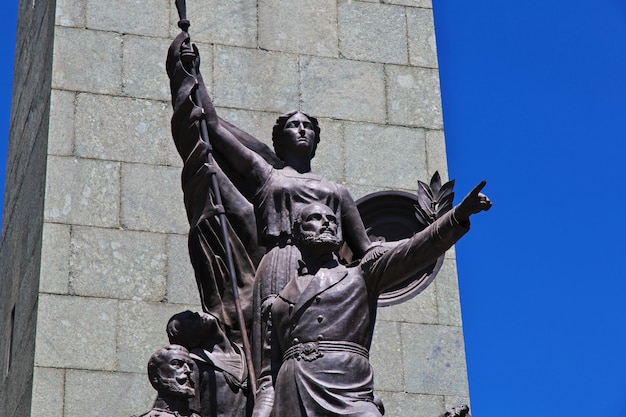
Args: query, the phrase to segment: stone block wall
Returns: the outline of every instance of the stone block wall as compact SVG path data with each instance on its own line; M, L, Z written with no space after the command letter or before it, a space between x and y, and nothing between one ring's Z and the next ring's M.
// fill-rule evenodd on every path
M40 192L45 183L45 203L39 205L39 224L31 230L42 235L41 262L34 256L30 266L41 278L30 286L38 289L37 323L31 322L35 345L31 416L62 417L109 414L128 415L148 410L155 395L144 373L149 354L167 342L164 330L167 319L179 310L201 308L186 248L187 225L180 186L181 163L169 134L171 108L164 62L168 45L178 31L174 1L56 0L52 70L46 70L52 86L43 89L49 99L50 119L47 148L42 148L48 173L37 182ZM314 163L314 171L347 186L355 199L380 189L416 190L418 179L427 180L437 169L446 180L447 174L432 11L430 0L351 1L345 0L205 0L187 2L191 36L201 50L203 75L221 116L268 143L276 116L297 108L319 117L323 135ZM384 399L388 415L437 416L446 407L469 401L454 254L451 250L436 281L426 291L402 305L380 309L372 353L377 393ZM11 136L12 156L20 155ZM30 415L27 410L6 415ZM21 0L23 10L33 1Z
M50 93L53 36L54 32L54 1L35 3L23 1L19 5L18 38L15 55L15 68L9 149L4 200L2 237L0 243L0 416L29 416L32 385L41 255L44 195L46 170L48 121Z

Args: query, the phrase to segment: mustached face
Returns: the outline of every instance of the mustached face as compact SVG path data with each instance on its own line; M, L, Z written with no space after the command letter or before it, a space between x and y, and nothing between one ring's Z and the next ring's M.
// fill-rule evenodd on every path
M301 245L323 245L328 246L331 251L338 250L342 243L342 239L339 232L338 220L333 211L325 205L316 203L305 207L300 214L299 234L298 238Z
M186 352L171 350L164 355L163 361L157 370L159 391L178 397L189 398L195 396L195 388L192 376L194 364Z

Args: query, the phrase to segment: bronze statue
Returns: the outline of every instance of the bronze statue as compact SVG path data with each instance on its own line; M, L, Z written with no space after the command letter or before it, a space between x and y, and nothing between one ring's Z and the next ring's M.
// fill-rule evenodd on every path
M377 299L380 293L408 277L437 258L469 230L469 215L489 209L492 203L480 191L486 183L482 182L458 206L421 232L391 247L382 245L369 252L356 266L347 267L338 262L336 254L342 242L340 222L332 209L319 203L308 204L301 211L294 225L301 257L298 268L293 270L289 281L273 300L270 309L266 348L272 357L271 375L274 391L269 388L259 395L269 397L260 402L262 411L273 400L272 416L280 417L341 415L346 416L382 416L373 394L373 372L369 362L369 353L376 316ZM254 415L264 415L256 407Z
M166 63L173 103L172 133L177 149L183 161L182 184L190 228L189 249L203 308L222 325L225 339L244 347L248 362L247 329L252 329L254 367L248 361L249 383L255 395L254 416L331 415L381 415L380 404L375 403L368 355L376 314L376 299L381 292L406 279L436 259L468 230L470 215L489 208L492 203L479 191L486 185L482 182L454 209L411 238L403 241L371 244L355 204L346 188L311 172L311 162L320 139L318 119L299 111L288 112L278 118L272 132L274 152L255 138L218 117L201 75L199 51L190 42L183 0L177 0L182 31L171 44ZM357 266L345 267L337 257L338 243L346 241ZM206 350L205 342L193 342L198 348ZM258 376L258 389L255 388L255 368Z
M463 406L452 407L451 409L447 410L438 417L471 417L469 406L465 405L461 405Z
M159 349L150 358L147 368L150 382L157 392L157 396L152 409L139 417L200 417L189 408L189 400L195 396L195 388L193 378L194 363L190 358L188 350L182 346L176 345L171 345Z
M172 43L168 52L167 67L170 78L173 104L172 133L178 150L184 162L182 180L186 206L191 228L189 239L190 254L196 275L204 310L213 313L221 319L230 335L236 327L233 310L229 303L232 297L226 284L221 250L223 246L217 238L215 213L224 208L228 217L230 234L242 304L248 324L253 316L254 368L259 369L267 368L268 358L261 358L262 323L261 314L263 302L283 288L300 257L293 238L292 227L297 211L306 204L320 202L332 208L347 243L356 259L363 256L371 244L353 200L346 188L311 172L311 161L320 138L320 130L316 119L301 112L294 111L279 117L273 130L275 154L259 141L220 119L206 90L199 69L199 53L189 42L189 35L182 31ZM217 207L208 188L211 175L216 175L224 192L223 207ZM200 137L201 119L205 120L213 149ZM213 151L220 166L206 163L207 155ZM255 278L254 297L250 295L253 270ZM268 381L259 378L261 391ZM199 98L199 104L190 99L195 93ZM253 300L253 311L249 303Z
M200 312L184 311L171 317L167 325L167 332L170 343L182 345L187 348L198 370L199 378L197 388L198 409L201 417L244 417L249 415L252 405L248 387L248 375L245 358L242 349L228 338L219 321L216 317L208 313Z

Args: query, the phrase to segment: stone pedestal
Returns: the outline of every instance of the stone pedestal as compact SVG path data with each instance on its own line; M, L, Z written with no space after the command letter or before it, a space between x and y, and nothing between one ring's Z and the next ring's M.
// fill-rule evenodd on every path
M0 340L0 415L62 417L139 413L149 409L155 395L144 373L150 353L166 343L165 324L172 313L200 307L186 245L187 225L180 186L180 161L169 133L171 108L164 62L168 44L178 31L176 10L172 1L70 0L43 1L20 0L16 69L0 263L0 316L3 336ZM204 77L221 116L269 143L275 116L296 107L319 117L323 135L314 163L314 171L347 186L355 199L374 191L389 189L416 190L418 178L426 182L437 169L446 181L446 163L432 10L430 0L343 1L331 0L208 0L187 2L192 36L201 51ZM377 392L384 400L388 416L436 417L446 407L469 401L454 254L451 250L436 281L424 292L405 304L380 309L372 351Z

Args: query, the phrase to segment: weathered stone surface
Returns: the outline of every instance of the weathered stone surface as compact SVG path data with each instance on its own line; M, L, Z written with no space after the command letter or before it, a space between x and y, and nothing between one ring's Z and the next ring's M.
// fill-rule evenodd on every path
M380 98L385 96L383 68L381 64L304 56L300 60L301 73L302 103L303 110L320 117L324 117L362 121L385 122L385 102Z
M52 87L60 89L108 94L120 94L122 87L122 36L114 33L108 32L61 27L56 27L55 34ZM100 2L107 5L108 3Z
M113 370L116 362L115 347L117 321L117 301L113 300L67 296L40 294L38 311L40 318L46 318L38 321L37 326L35 361L36 366L62 368L92 369L99 370Z
M221 106L258 110L273 111L281 113L298 107L299 99L298 90L297 59L294 55L272 52L226 47L216 47L214 58L214 100L216 105Z
M117 370L125 372L145 372L147 362L151 354L158 348L168 344L166 329L167 322L172 315L188 309L198 310L194 307L174 304L125 301L119 301L119 321L124 324L119 327L117 338Z
M84 0L56 0L56 9L55 24L60 26L77 27L85 27L85 23L86 19L85 14L85 8L86 4Z
M456 257L455 246L453 246L445 252L447 253L445 255L446 259L449 259L456 260Z
M165 165L170 164L180 164L180 158L177 154L171 138L170 127L171 107L166 102L87 94L79 94L77 98L76 131L77 142L74 150L79 157L129 162L136 162Z
M465 404L466 405L470 406L470 401L469 397L465 396L445 396L444 398L445 405L445 409L447 410L453 407L457 407ZM470 411L471 413L471 408Z
M186 235L180 235L170 234L167 238L167 296L167 302L172 303L192 305L197 304L200 311L199 305L200 301L194 273L190 260Z
M187 2L187 15L191 22L190 33L195 42L202 42L255 48L257 36L257 0L206 0L201 2ZM176 25L179 18L172 1L171 3L171 15L170 37L174 36L181 31Z
M48 120L49 116L52 55L54 36L54 2L22 2L16 30L15 60L10 137L7 157L1 244L0 250L0 365L2 382L0 382L0 416L25 417L30 414L33 373L42 238Z
M403 392L396 392L380 391L376 390L376 392L382 399L385 409L385 417L403 417L409 415L412 417L437 417L445 410L443 404L443 397L438 395L428 395L414 394Z
M271 113L244 110L225 108L218 108L217 112L223 119L228 121L238 127L243 131L247 132L273 149L272 138L272 129L279 115L289 110L284 109L279 112Z
M378 186L363 185L346 182L345 184L349 191L352 197L355 201L362 197L375 192L382 191L386 190L386 188Z
M123 47L123 94L133 97L153 99L167 101L171 100L169 88L169 82L165 67L165 60L170 42L169 39L159 39L136 36L125 36ZM202 50L202 62L204 67L211 68L211 54L209 48L199 46Z
M427 175L426 169L424 132L420 130L394 126L346 124L346 179L347 183L368 184L389 188L400 188L409 189L416 188L418 179L425 180Z
M52 155L63 155L67 156L72 155L73 151L74 137L74 129L75 111L74 104L76 97L76 93L58 90L52 90L51 95L50 118L49 125L48 148L48 153Z
M448 177L447 162L446 149L444 135L443 131L439 130L426 130L425 132L428 173L428 181L436 171L438 171L443 182L448 182Z
M70 226L62 224L44 223L43 232L42 253L39 292L48 293L67 294L69 288L70 264Z
M102 1L98 0L86 0L86 15L87 27L99 30L158 37L167 37L169 33L168 26L170 2L167 0L143 0L139 1L113 0Z
M119 211L120 167L119 163L67 157L48 156L45 209L44 214L46 221L107 227L114 227L118 226Z
M468 396L467 377L462 329L455 327L402 323L401 330L405 373L407 377L405 383L406 392L414 393L463 396Z
M377 320L382 321L408 322L413 323L434 324L438 324L438 314L435 284L431 283L424 291L413 298L398 305L383 307L379 307L378 311Z
M30 395L32 391L32 384L33 370L32 367L30 369L26 368L21 368L19 372L26 375L18 375L14 372L9 371L4 380L0 392L0 398L2 401L2 406L6 409L11 411L12 415L19 416L30 416L31 400ZM27 381L23 384L17 384L13 378L15 378L19 376L19 381Z
M25 389L27 390L22 391L21 396L18 401L18 407L15 414L17 416L28 416L30 412L31 408L30 404L31 394L31 390Z
M137 164L124 164L122 177L121 222L124 227L136 230L170 233L185 233L189 230L183 203L183 195L180 185L180 168Z
M278 0L260 1L258 7L259 31L259 46L265 49L319 56L337 56L338 52L337 47L338 43L337 30L337 5L335 0L321 0L314 2L306 0L292 0L287 4Z
M39 279L41 239L41 225L39 228L23 234L20 238L33 241L28 243L22 241L16 246L17 252L3 251L0 255L1 265L9 268L2 268L2 275L0 293L5 297L0 304L2 312L0 351L3 355L0 366L3 371L3 381L0 385L0 405L14 411L19 404L32 389L32 382L35 346L35 335L38 283ZM13 257L18 261L12 264L7 262L7 257ZM40 211L39 219L31 225L42 224ZM6 413L2 410L2 415L12 413ZM13 232L9 227L9 233ZM13 277L13 282L9 281Z
M316 150L316 154L312 162L312 170L329 180L340 183L345 181L345 158L346 152L344 138L344 127L343 123L332 121L328 119L319 120L321 130L320 137L320 143Z
M414 8L407 8L409 59L411 65L433 68L438 67L433 14L432 9Z
M65 370L52 368L35 367L34 372L32 404L31 407L31 417L63 417L63 401L65 385Z
M462 323L460 305L458 301L460 299L459 292L455 259L446 259L436 279L437 299L439 318L441 324L461 327Z
M370 4L348 1L341 1L338 6L338 10L340 50L342 55L350 59L388 63L403 64L408 63L407 34L405 8L397 6L378 4Z
M442 114L438 72L436 69L404 67L400 66L390 65L385 67L387 74L388 112L389 123L436 129L442 129Z
M384 3L389 4L394 4L406 6L418 7L423 8L432 9L432 0L381 0L383 4Z
M72 231L71 248L71 290L77 295L109 298L160 301L165 297L166 289L166 237L161 234L75 226Z
M375 328L372 345L370 351L370 359L374 368L375 386L376 391L380 390L387 391L404 391L404 381L402 349L399 324L395 322L385 322L378 321Z
M115 373L91 371L67 370L65 397L62 399L65 406L65 417L81 417L98 415L96 410L111 410L112 404L115 410L112 414L120 416L140 415L150 410L154 401L156 394L145 374L129 373ZM149 357L153 352L147 352L144 366L148 361Z

